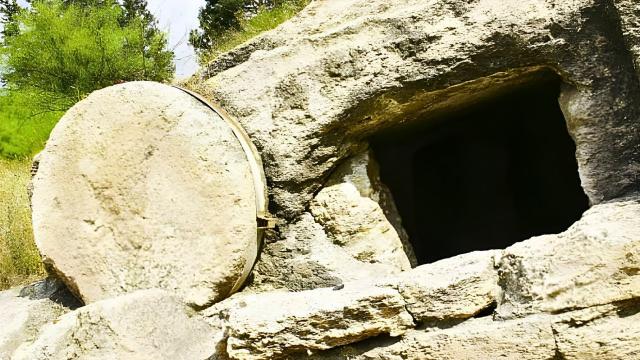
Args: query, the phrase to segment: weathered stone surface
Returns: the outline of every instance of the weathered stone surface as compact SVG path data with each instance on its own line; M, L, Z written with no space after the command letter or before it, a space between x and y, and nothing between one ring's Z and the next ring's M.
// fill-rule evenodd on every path
M614 3L619 13L622 30L628 50L633 54L636 71L640 78L640 8L636 0L614 0Z
M34 340L41 327L69 310L47 298L33 299L20 296L21 289L16 288L1 292L0 293L0 359L9 359L11 355L22 343Z
M310 208L310 213L304 213L294 221L280 225L277 238L271 233L254 273L253 280L247 291L267 291L282 288L296 291L331 286L373 277L390 275L409 268L417 262L389 190L381 182L376 164L369 151L363 151L341 165L332 175Z
M637 191L640 181L637 175L640 164L640 84L634 70L629 44L635 46L633 26L624 26L626 38L620 28L620 8L626 14L635 13L634 0L508 0L451 1L319 0L313 2L294 19L224 55L207 66L191 84L196 91L219 103L242 123L263 155L275 212L288 221L297 222L334 172L349 158L362 152L370 138L390 127L442 119L445 114L505 93L544 77L560 77L564 83L561 102L571 135L575 140L583 188L594 205ZM305 252L278 252L282 236L273 233L264 251L270 255L261 259L255 271L265 284L271 279L280 286L291 286L284 280L291 268L300 267L299 259ZM306 281L308 288L327 282L333 271L310 261L307 267L316 269ZM634 18L624 15L625 23L632 24Z
M211 324L226 334L226 353L232 359L270 359L286 357L290 354L315 350L322 350L355 342L382 334L397 336L414 326L413 320L405 308L405 302L397 291L391 288L368 285L346 284L343 289L326 288L295 293L275 292L245 295L239 294L215 305L203 312Z
M472 317L494 305L499 292L497 272L494 268L494 257L498 251L488 251L468 254L426 265L382 279L374 274L369 277L335 287L291 293L282 291L238 294L203 311L212 326L227 337L220 341L221 346L226 345L226 355L233 359L266 359L286 356L300 352L324 350L385 334L396 336L414 326L414 320L420 323L448 324Z
M183 305L179 299L164 291L152 289L142 290L115 298L94 303L62 316L52 323L44 327L35 341L21 346L11 359L20 360L106 359L206 359L214 354L216 334L212 328Z
M323 226L334 243L343 248L353 257L361 262L388 264L400 271L411 269L411 265L403 249L402 243L396 231L388 221L379 205L372 199L362 196L356 187L351 183L346 182L328 186L322 189L311 204L310 210L317 222Z
M527 0L519 1L483 0L465 2L446 0L424 1L352 0L338 1L313 1L302 13L282 26L243 45L210 64L193 85L199 92L218 101L242 123L264 154L267 176L272 183L275 204L280 214L289 218L301 213L328 175L344 159L360 150L368 137L388 126L423 119L427 121L447 111L495 94L497 89L517 83L538 66L551 67L569 84L563 91L577 91L585 97L579 121L573 122L570 130L576 141L585 190L595 204L638 189L636 174L640 159L636 121L639 117L640 89L620 28L620 21L613 0Z
M265 246L261 255L262 261L257 262L252 281L242 292L261 292L279 289L286 289L294 291L336 286L347 282L360 281L366 281L371 278L396 274L399 273L397 267L391 265L378 263L367 263L357 260L341 247L335 244L330 240L322 227L316 222L311 214L305 213L296 221L290 224L280 225L280 238L276 241Z
M201 103L180 90L161 84L139 82L115 86L96 92L72 108L58 124L40 157L40 167L34 179L33 209L34 235L45 262L84 302L89 303L139 289L160 287L177 293L190 304L203 306L228 295L247 275L257 253L256 226L256 196L249 164L240 144L224 121Z
M368 198L375 201L383 212L386 219L375 220L366 218L360 220L363 222L369 222L372 224L376 221L382 222L386 220L394 228L383 236L390 237L399 237L406 255L412 266L417 266L417 261L411 244L409 241L408 235L402 224L402 220L390 190L381 180L379 167L371 150L365 150L347 159L332 173L323 190L329 187L346 183L355 186L362 197ZM396 243L395 239L389 239L389 243Z
M495 305L499 296L498 276L494 264L494 257L500 252L496 251L485 251L466 254L418 267L399 276L398 288L402 296L407 303L407 309L417 321L437 321L469 318Z
M524 319L500 322L493 321L488 317L469 320L461 324L445 329L412 330L403 335L399 340L394 342L387 339L375 340L368 344L359 344L355 346L339 349L312 357L316 359L347 359L370 360L376 359L393 360L457 360L464 359L475 360L496 359L531 360L554 359L555 353L555 345L550 318L540 316Z
M640 297L640 224L640 200L635 197L595 206L586 212L582 219L565 232L558 235L544 235L517 244L505 250L499 262L500 281L504 291L504 297L497 308L501 317L511 317L540 312L556 313Z
M563 315L561 320L556 321L553 326L557 340L558 352L562 359L569 360L602 359L614 360L633 359L640 357L640 302L637 298L632 301L622 302L591 308Z

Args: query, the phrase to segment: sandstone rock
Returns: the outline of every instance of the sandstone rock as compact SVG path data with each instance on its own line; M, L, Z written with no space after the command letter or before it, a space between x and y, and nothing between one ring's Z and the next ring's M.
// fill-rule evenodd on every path
M504 291L504 297L497 308L501 317L511 317L540 312L556 313L640 297L640 241L640 201L635 197L595 206L585 213L583 218L562 234L541 236L517 244L505 250L499 262L500 282Z
M579 117L566 112L568 118L576 117L569 129L576 140L585 190L594 204L634 192L640 184L635 176L640 159L636 146L640 139L636 123L640 109L640 86L619 28L620 20L613 1L571 0L532 0L514 1L484 0L465 2L447 0L425 1L353 0L335 1L313 1L303 12L287 23L248 42L208 65L192 83L194 89L219 103L238 118L264 155L267 176L273 188L274 205L282 216L292 218L301 213L328 176L342 161L360 150L369 137L392 125L408 124L417 120L428 121L442 114L496 93L497 89L528 81L527 75L549 66L568 84L563 91L579 91L585 98ZM627 2L634 9L633 0L616 0L620 4Z
M332 173L330 179L325 183L325 188L344 183L349 183L356 187L361 196L368 198L376 202L383 212L386 219L394 229L402 244L404 251L410 262L412 267L417 265L417 261L407 233L402 224L402 220L390 190L382 181L380 177L380 170L378 165L371 150L365 150L347 159ZM371 221L368 218L361 221Z
M550 319L538 316L526 319L507 321L493 321L489 318L472 319L458 325L444 329L412 330L403 335L399 340L394 342L383 339L371 343L342 348L311 358L324 359L347 359L370 360L376 359L393 360L456 360L463 359L474 360L497 359L528 360L554 359L556 349Z
M411 265L404 251L402 243L396 231L388 221L379 205L369 197L363 197L354 185L348 182L329 186L322 189L311 204L310 210L316 220L325 228L333 242L343 248L356 259L362 262L388 264L401 271L410 269Z
M20 296L21 289L16 288L9 290L0 292L0 336L0 359L9 359L11 355L22 343L26 342L33 341L41 327L69 310L45 297L38 299L32 299Z
M229 295L246 277L257 255L256 222L256 194L247 155L227 124L207 107L182 91L165 85L141 82L115 86L96 92L72 108L58 124L40 157L40 165L34 180L33 208L34 236L45 263L87 304L139 289L160 287L174 292L195 306L204 306Z
M214 353L216 334L211 327L185 307L179 299L160 289L142 290L115 298L94 303L62 316L52 323L44 327L37 338L33 343L21 345L11 359L20 360L90 359L207 359Z
M635 46L634 0L534 0L510 1L494 0L462 1L317 0L289 22L244 44L209 64L191 84L196 91L217 102L240 121L263 154L274 210L289 223L298 222L332 174L348 159L362 152L371 138L392 127L432 122L450 113L548 76L562 79L562 106L570 133L575 140L582 184L592 203L596 204L633 193L639 188L640 144L640 86L629 50ZM281 251L282 234L273 234L263 251L269 255L260 259L255 276L264 284L271 281L279 287L299 287L303 282L294 275L290 284L285 280L293 268L314 268L304 279L306 289L335 281L334 271L309 259L306 267L300 264L310 244L299 244L299 250ZM296 239L305 239L305 234L296 234ZM293 238L294 227L286 235ZM621 15L625 26L620 32Z
M280 226L280 239L265 246L261 254L261 260L256 265L253 275L253 280L242 292L262 292L280 289L286 289L296 291L336 286L347 282L368 281L372 278L392 275L398 273L398 268L389 264L375 263L367 263L357 260L341 247L335 244L330 240L322 227L316 222L311 214L305 213L296 221L290 224L284 224Z
M570 313L562 316L562 320L556 321L553 327L557 340L558 352L562 359L571 360L600 359L632 359L640 357L640 303L639 299L601 306Z
M636 71L640 78L640 8L635 0L614 0L614 3L619 13L622 30L628 50L633 54Z
M203 312L213 326L223 330L226 335L227 355L232 359L272 359L285 357L300 352L328 349L383 334L398 336L415 325L406 309L404 301L398 292L392 288L372 286L359 286L355 284L347 284L341 289L333 288L319 289L295 293L275 292L245 295L239 294L215 305Z
M494 268L494 256L498 255L499 251L487 251L466 254L418 267L399 276L398 288L402 296L407 303L407 309L417 321L436 321L471 318L484 310L489 309L497 303L500 291L497 272Z

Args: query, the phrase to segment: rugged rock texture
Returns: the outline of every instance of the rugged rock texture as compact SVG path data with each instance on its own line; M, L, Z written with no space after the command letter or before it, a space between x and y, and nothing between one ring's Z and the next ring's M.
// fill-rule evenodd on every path
M435 263L418 267L399 276L398 289L407 303L407 308L416 320L422 322L464 319L472 317L495 306L500 293L497 274L494 265L494 256L499 255L498 251L486 251L466 254L439 261Z
M554 337L549 319L537 318L499 322L493 322L490 318L474 319L448 329L425 331L412 331L408 333L396 344L371 350L351 358L358 359L448 360L471 359L477 360L488 359L533 360L554 359L555 349ZM341 354L346 357L348 352Z
M34 192L32 202L35 239L46 265L66 283L86 304L139 289L159 287L173 291L195 306L204 306L229 295L247 276L257 254L256 219L256 195L247 158L240 144L224 121L204 105L180 90L164 85L143 82L119 85L96 92L72 108L57 125L40 157L40 165L33 182Z
M540 236L515 245L505 250L499 262L500 280L504 292L498 308L499 316L507 318L540 312L555 313L605 304L640 297L640 222L640 200L636 197L624 200L598 205L586 212L583 218L562 234Z
M46 297L30 299L29 297L20 296L21 289L11 289L0 293L0 339L0 359L9 359L11 355L22 343L34 340L41 327L68 311L65 307L51 300Z
M574 312L563 315L560 320L553 324L553 328L557 341L557 350L560 358L568 360L591 359L631 359L640 357L640 301L635 299L631 301L618 302Z
M212 328L182 304L180 300L164 291L153 289L138 291L134 293L95 303L60 317L54 322L44 327L34 342L23 344L14 354L12 359L19 360L93 359L183 359L188 360L209 358L215 352L215 334Z
M404 301L396 290L385 287L378 287L371 284L367 286L349 284L340 289L327 288L296 293L278 292L235 296L204 311L212 325L222 330L226 336L226 354L233 359L267 359L282 358L293 353L328 349L382 334L399 335L414 326L412 318L406 310Z
M411 265L416 267L417 261L407 233L403 227L401 218L390 190L380 179L380 171L371 151L365 150L346 160L334 171L322 190L316 196L310 207L317 221L321 223L334 242L341 243L351 243L364 238L364 242L381 242L371 250L382 252L376 256L385 257L390 257L396 260L395 265L398 269L407 270L408 266L402 254L396 254L400 248L399 241ZM357 189L361 197L354 196L353 188ZM354 217L360 220L355 222Z
M332 175L345 160L362 152L369 138L391 127L440 119L447 114L543 78L558 77L563 81L561 104L570 132L576 143L582 184L593 205L630 194L639 189L640 149L640 87L629 49L635 48L635 2L622 0L488 0L460 1L316 0L296 18L222 56L203 70L191 86L210 99L219 103L243 124L263 156L274 212L289 223L304 221L310 205ZM272 233L256 272L256 280L287 288L302 286L295 275L290 283L285 279L307 254L289 247L287 252L280 251L285 232ZM309 261L307 268L313 268L312 278L306 277L304 288L335 282L339 270ZM307 234L294 234L297 228L287 227L286 236L298 238L297 249L309 249Z
M446 360L471 359L475 360L496 359L531 360L554 359L570 360L599 359L635 359L640 353L640 342L638 338L640 305L637 300L620 302L567 313L560 315L534 315L521 319L498 321L485 317L441 328L431 328L407 331L401 338L375 338L368 341L316 354L312 356L300 356L301 359L401 360Z
M285 358L303 353L324 350L385 334L395 337L415 327L417 323L440 324L467 319L485 310L491 310L497 299L499 289L494 264L494 252L478 252L419 267L407 272L384 279L374 277L329 288L311 290L293 293L278 291L253 294L238 294L203 311L209 323L218 330L218 356L234 359L262 359ZM457 276L449 276L453 270Z
M342 175L344 170L337 173L316 196L310 206L310 210L316 221L323 226L333 243L343 248L354 258L365 263L375 263L386 264L394 267L399 271L407 270L412 267L397 230L388 220L378 202L380 194L372 191L365 164L356 162L361 159L355 159L344 164L350 167L351 175ZM357 171L365 173L360 175Z
M572 133L576 140L584 188L594 204L637 190L639 184L635 175L639 163L638 134L634 119L638 119L640 91L630 55L626 48L614 0L526 0L522 1L482 0L467 2L446 0L430 1L347 0L343 1L318 0L311 3L303 13L274 31L262 35L210 64L193 85L199 92L219 102L243 124L263 154L276 208L281 216L289 218L301 213L326 178L342 160L359 149L368 136L388 126L420 119L429 119L512 86L540 67L552 68L567 84L564 91L570 100L565 109Z
M245 254L250 239L255 246L255 209L243 201L253 197L240 151L216 117L172 89L140 91L125 85L97 93L67 114L48 145L35 180L34 217L39 245L49 266L88 302L145 287L162 287L178 294L202 312L187 310L178 299L159 290L148 290L87 305L46 326L34 341L32 335L22 338L15 359L100 358L150 358L273 359L281 358L358 359L632 359L639 356L640 270L640 79L637 75L637 6L631 0L343 0L316 0L295 19L217 59L190 86L223 106L243 124L263 156L274 208L282 223L269 233L250 284L240 293L200 310L229 294L253 259ZM413 258L392 199L381 183L366 147L369 138L393 126L446 119L447 114L548 77L563 80L559 102L575 143L582 185L593 206L580 221L561 234L539 236L504 249L466 254L408 270ZM219 248L209 224L218 223L234 229ZM102 107L93 102L98 95L119 104L138 101L130 107ZM231 193L239 203L218 204L220 192ZM202 147L217 149L222 142L233 150L203 152ZM234 222L250 214L253 227ZM166 95L177 99L171 103L159 101ZM106 116L109 122L86 121Z
M635 63L636 71L640 78L640 6L638 6L637 2L633 0L615 0L614 2L619 14L623 32L628 50L631 52Z

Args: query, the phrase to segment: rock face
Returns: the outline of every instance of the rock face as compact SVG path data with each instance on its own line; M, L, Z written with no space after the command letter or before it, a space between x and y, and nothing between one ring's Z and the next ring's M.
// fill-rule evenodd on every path
M340 241L340 233L333 233L335 225L344 230L349 221L332 215L345 212L342 206L314 211L314 205L330 196L345 205L357 201L364 205L366 196L356 199L352 188L329 181L349 159L363 156L370 138L391 127L436 121L448 113L526 85L542 77L554 77L562 82L560 102L569 131L577 146L576 154L583 188L593 205L638 192L640 184L637 174L640 167L640 85L634 64L637 59L637 5L632 0L534 0L514 1L490 0L462 1L316 0L292 20L222 56L208 65L190 85L193 89L221 105L242 123L263 156L272 199L272 210L289 224L306 222L309 209L331 242ZM287 227L287 232L272 233L255 271L260 287L269 282L283 288L299 288L302 283L294 276L287 282L291 268L314 268L305 279L304 289L345 279L339 266L312 260L308 252L317 238L303 233L308 227ZM363 255L356 235L345 249L358 256ZM377 231L376 221L358 220L371 231ZM298 239L295 246L284 246L291 237ZM397 224L387 218L399 234ZM388 232L377 241L391 237Z
M421 322L463 319L470 318L496 305L500 292L497 273L494 267L494 258L499 252L488 251L471 253L439 261L435 263L418 267L401 275L398 284L398 289L407 303L407 308L416 320Z
M562 234L541 236L515 245L505 250L499 262L500 282L504 291L502 300L498 308L498 313L503 317L512 317L541 312L556 313L574 309L585 308L640 297L640 213L640 204L637 197L600 205L586 212L583 218Z
M226 355L233 359L267 359L284 358L293 353L328 349L382 334L397 336L414 326L413 319L405 308L405 302L398 292L392 288L372 286L359 286L355 284L348 284L342 289L326 288L297 293L275 292L244 296L229 299L206 310L204 314L214 326L221 328L226 335Z
M193 85L199 92L220 103L241 122L264 155L267 175L271 182L274 201L280 215L289 218L301 213L325 179L343 159L359 151L369 136L391 125L430 118L488 96L501 87L513 86L541 67L550 67L561 76L566 85L563 91L568 101L564 111L578 147L578 156L584 188L594 204L635 191L639 185L634 175L639 162L638 135L634 120L639 116L640 90L629 51L621 30L621 19L615 4L625 12L626 34L634 34L633 16L636 12L632 1L556 0L535 0L513 1L479 0L466 3L448 0L428 1L348 0L339 2L320 0L313 2L297 17L273 31L260 36L211 63Z
M207 359L215 352L215 333L203 320L198 318L175 297L164 291L153 289L140 291L127 295L94 303L59 318L54 322L44 327L34 342L23 344L14 354L12 359L22 360L88 359Z
M228 111L243 126L262 155L274 211L281 222L268 232L250 281L240 293L226 298L244 279L256 255L256 192L244 151L220 117L177 89L145 83L118 86L96 93L70 111L52 135L35 178L33 200L36 237L47 265L90 305L59 317L41 330L6 336L4 348L17 359L100 358L279 359L632 359L640 357L640 93L639 8L633 0L397 0L315 0L293 20L229 52L208 65L189 86ZM593 207L565 232L534 237L507 248L469 253L418 267L392 196L382 182L369 148L370 141L387 129L447 120L445 115L543 79L561 82L559 103L575 146L581 184ZM9 322L14 330L31 322L18 318Z
M411 268L410 258L414 255L406 238L406 233L398 222L395 227L389 219L400 218L395 208L387 208L386 214L381 205L393 204L389 191L380 185L379 175L375 173L375 164L371 164L372 160L368 153L364 153L346 162L334 173L325 186L316 196L310 206L310 211L316 221L323 227L333 243L341 247L354 258L362 262L386 264L395 268L400 272Z
M640 9L637 5L637 3L632 0L615 0L614 3L618 12L620 19L621 26L627 48L631 53L634 58L635 67L639 77L640 77Z
M232 131L222 119L200 102L178 89L154 83L130 83L98 91L72 108L58 124L40 157L40 165L35 177L32 203L35 239L46 265L65 282L86 304L139 289L158 287L173 291L194 306L203 306L228 295L239 286L248 274L257 254L256 194L247 156Z
M638 299L630 301L623 301L574 312L563 315L559 321L553 324L554 333L557 334L557 342L558 352L563 359L571 360L586 359L630 359L640 356L640 313Z

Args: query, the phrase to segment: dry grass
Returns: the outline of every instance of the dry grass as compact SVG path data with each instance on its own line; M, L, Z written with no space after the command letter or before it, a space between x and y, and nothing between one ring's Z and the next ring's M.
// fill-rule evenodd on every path
M44 272L39 255L34 243L31 222L31 214L28 197L27 186L30 179L30 161L22 160L6 160L0 158L0 290L27 283L44 276Z

